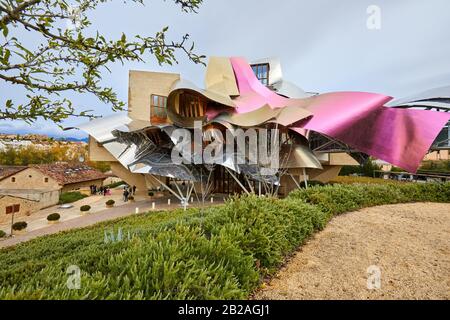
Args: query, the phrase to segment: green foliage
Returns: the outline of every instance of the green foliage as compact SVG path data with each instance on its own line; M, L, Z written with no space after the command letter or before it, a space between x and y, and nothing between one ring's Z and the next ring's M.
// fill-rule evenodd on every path
M368 177L373 177L375 171L381 170L381 166L377 165L370 157L366 162L366 163L360 166L345 166L341 169L340 174L342 176L347 176L353 174L357 174Z
M91 208L92 207L88 205L84 205L80 207L80 211L83 212L88 212Z
M0 230L0 238L2 238L6 237L6 233L2 230Z
M112 88L104 85L102 78L105 72L110 72L111 65L128 61L141 62L154 58L160 65L177 63L176 56L180 53L194 63L203 63L204 56L195 53L193 43L189 43L189 34L185 35L175 42L168 39L168 26L152 36L142 34L128 37L124 34L118 34L114 39L108 39L94 28L90 18L98 6L113 0L76 0L70 1L52 0L17 0L15 1L0 1L0 26L1 32L0 39L0 79L5 82L23 90L23 101L14 101L5 96L4 105L0 106L0 120L23 120L30 123L41 117L59 123L69 117L94 117L92 110L79 111L69 98L70 93L81 94L93 94L100 102L110 105L114 111L123 110L125 103L120 100ZM203 0L172 0L185 12L196 12ZM145 0L127 0L126 4L134 3L143 5ZM70 21L72 26L64 27Z
M23 221L18 221L20 222L17 222L12 225L12 229L16 231L20 231L25 229L25 227L26 229L28 225L27 223Z
M401 181L388 179L376 178L369 177L351 176L338 176L328 183L333 184L398 184L411 183L409 182Z
M125 182L123 181L117 181L119 182L115 182L108 185L103 186L106 187L110 189L113 189L125 184Z
M326 184L320 181L312 180L311 180L307 182L308 187L313 186L322 186ZM301 189L306 187L306 184L303 180L300 184Z
M60 219L60 214L58 213L53 213L49 215L48 214L47 219L49 221L59 221Z
M87 157L87 147L80 147L75 150L66 145L60 145L59 143L55 142L50 149L39 149L32 145L30 146L18 148L8 147L3 150L0 150L0 165L21 165L25 166L33 164L48 164L56 162L66 162L79 163L79 156Z
M59 199L59 204L63 204L72 203L85 198L88 197L88 196L79 192L64 192L66 193L61 193Z
M373 185L372 184L320 186L298 190L283 200L253 196L233 197L225 205L201 209L176 210L168 212L151 212L102 223L90 227L35 239L12 248L0 250L0 260L4 267L0 269L0 299L244 299L269 275L279 268L286 256L292 253L315 231L323 229L330 218L334 215L368 206L413 201L427 201L450 202L450 184L399 184ZM66 285L67 279L66 269L73 264L81 268L81 289L69 290ZM116 241L104 241L107 234L118 234Z
M424 161L418 171L420 174L422 171L429 172L431 172L450 173L450 160L442 160L438 161Z
M450 184L435 184L431 183L427 184L411 183L387 183L385 184L356 184L342 185L338 184L321 187L314 187L303 190L296 190L289 195L289 199L298 199L310 204L315 205L319 207L330 216L367 207L388 204L402 203L423 201L440 202L446 202L450 201Z
M115 203L115 201L111 199L107 201L106 200L106 205L111 206L113 206Z
M101 161L89 161L87 164L91 167L96 169L104 173L110 171L111 169L110 163L109 162Z

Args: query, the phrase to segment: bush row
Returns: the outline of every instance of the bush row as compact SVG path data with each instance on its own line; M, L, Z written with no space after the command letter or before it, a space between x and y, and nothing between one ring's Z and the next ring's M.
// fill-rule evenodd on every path
M314 231L322 229L333 215L367 206L414 201L427 201L450 202L450 184L402 184L398 185L340 185L317 187L295 191L288 198L281 200L251 196L230 199L225 205L200 210L192 208L186 212L179 210L168 213L150 213L101 224L88 228L42 238L0 252L0 260L4 266L0 271L0 299L22 298L33 299L244 299L266 278L276 270L288 255L298 248ZM74 265L81 270L81 287L77 290L70 290L67 286L68 277L67 268Z

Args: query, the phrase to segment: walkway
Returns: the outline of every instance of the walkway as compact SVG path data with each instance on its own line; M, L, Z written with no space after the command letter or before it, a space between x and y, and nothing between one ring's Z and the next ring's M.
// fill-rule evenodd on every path
M300 249L269 284L255 295L255 299L450 299L450 204L423 203L425 204L410 204L392 205L370 208L338 216L331 221L324 231L318 233ZM377 282L378 269L381 273L380 282Z
M59 223L50 225L46 222L46 225L36 229L28 231L24 234L16 235L0 241L0 248L12 246L41 236L48 235L68 230L90 226L100 222L111 220L135 214L137 208L140 213L152 210L152 203L155 202L156 210L171 210L181 208L179 200L174 197L163 197L159 198L132 202L115 207L71 218L67 220L63 220ZM214 197L214 205L223 203L223 195ZM189 205L195 207L199 204L195 202ZM171 198L171 204L168 206L168 199ZM209 201L206 205L212 205Z

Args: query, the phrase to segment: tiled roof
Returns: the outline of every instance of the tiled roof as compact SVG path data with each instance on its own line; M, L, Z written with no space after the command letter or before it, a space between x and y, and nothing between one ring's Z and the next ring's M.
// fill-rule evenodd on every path
M82 182L90 181L107 178L107 176L101 172L88 166L82 165L72 165L65 163L58 163L56 164L32 165L31 164L30 168L34 168L40 171L44 174L57 181L59 184L64 185Z
M26 166L0 166L0 180L4 179L21 171L27 168Z

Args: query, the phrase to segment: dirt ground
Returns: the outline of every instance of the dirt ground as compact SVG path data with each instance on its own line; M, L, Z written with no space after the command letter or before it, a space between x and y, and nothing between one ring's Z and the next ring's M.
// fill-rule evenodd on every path
M324 230L312 237L291 259L272 281L254 295L256 299L450 299L450 204L419 203L413 204L390 205L365 209L341 215L333 219Z

